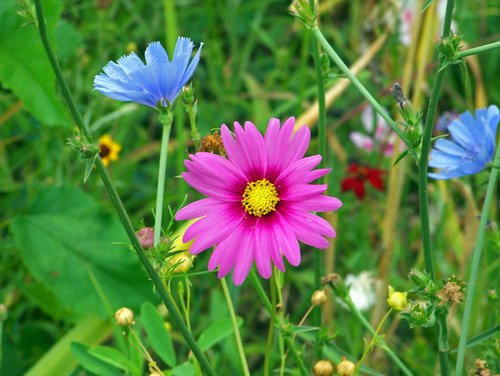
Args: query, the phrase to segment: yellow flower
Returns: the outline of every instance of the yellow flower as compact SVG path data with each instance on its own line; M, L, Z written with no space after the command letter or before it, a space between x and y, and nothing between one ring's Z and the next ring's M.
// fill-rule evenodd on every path
M116 161L119 157L119 153L122 148L122 146L114 141L109 134L105 134L99 138L99 144L98 146L100 150L99 154L102 160L103 164L107 167L111 161Z
M404 292L395 291L393 287L389 285L388 288L389 292L387 300L389 304L394 310L399 311L403 309L407 306L408 302L407 297L407 292L402 293Z

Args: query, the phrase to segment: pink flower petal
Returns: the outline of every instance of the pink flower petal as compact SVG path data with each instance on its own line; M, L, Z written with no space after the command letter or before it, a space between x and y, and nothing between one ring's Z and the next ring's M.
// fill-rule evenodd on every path
M176 213L175 218L178 221L198 218L206 215L213 210L214 206L218 204L220 201L209 198L205 198L194 202L188 205L180 210Z
M307 181L309 184L308 177L312 169L318 165L322 159L320 155L316 155L314 156L308 157L298 160L290 165L280 174L276 180L275 184L280 188L294 184L297 184L303 181Z
M298 201L307 200L319 195L323 193L327 189L327 185L322 185L300 184L296 184L285 188L279 192L279 196L280 200Z
M314 212L326 212L333 211L338 209L342 206L342 202L338 198L322 195L304 201L294 202L294 208Z
M272 275L271 255L272 239L269 235L268 229L269 225L264 218L258 218L256 223L255 230L255 251L254 253L256 265L259 272L262 277L267 279Z
M291 140L287 149L287 152L284 158L283 164L286 166L292 163L301 159L304 155L309 145L310 139L310 129L305 124L294 134Z
M298 266L301 260L300 247L296 237L291 227L281 214L276 213L277 222L275 228L275 236L276 240L279 245L281 251L288 261L292 266Z

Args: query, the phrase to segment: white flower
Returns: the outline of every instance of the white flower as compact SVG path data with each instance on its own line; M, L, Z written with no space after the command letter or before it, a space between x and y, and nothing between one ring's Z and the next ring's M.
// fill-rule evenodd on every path
M357 276L350 274L346 275L345 283L347 287L350 287L349 292L350 297L355 307L360 311L366 311L374 305L376 299L375 288L375 279L372 275L370 271L363 271Z

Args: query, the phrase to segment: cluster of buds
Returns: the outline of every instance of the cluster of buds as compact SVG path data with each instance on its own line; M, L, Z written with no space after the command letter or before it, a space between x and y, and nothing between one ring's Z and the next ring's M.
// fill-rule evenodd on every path
M463 58L459 56L459 52L462 47L461 41L462 43L463 35L460 33L452 33L447 37L442 39L440 44L438 46L440 57L444 58L444 62L440 67L440 71L446 68L447 66L455 64L461 64L462 67L465 68L465 62Z
M332 376L335 370L339 376L354 376L356 369L356 364L350 361L343 355L341 362L335 367L330 361L326 360L319 360L314 366L313 371L316 376Z
M223 157L227 157L227 155L223 143L222 138L217 130L212 134L210 134L203 138L199 146L199 151L204 152L208 152L214 154L218 154Z
M317 26L317 20L318 14L314 11L311 8L308 0L294 0L289 9L291 14L301 21L309 30Z
M408 321L410 328L419 327L430 327L434 325L436 320L435 313L435 306L430 304L420 303L416 303L411 306L410 313L401 313L401 317L402 317Z

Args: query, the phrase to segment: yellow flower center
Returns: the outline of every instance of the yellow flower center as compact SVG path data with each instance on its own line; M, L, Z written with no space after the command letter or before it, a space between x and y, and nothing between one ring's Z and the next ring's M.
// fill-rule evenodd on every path
M248 183L243 194L243 200L241 201L247 213L259 217L263 216L275 210L276 206L279 201L277 190L273 183L270 182L266 179Z

